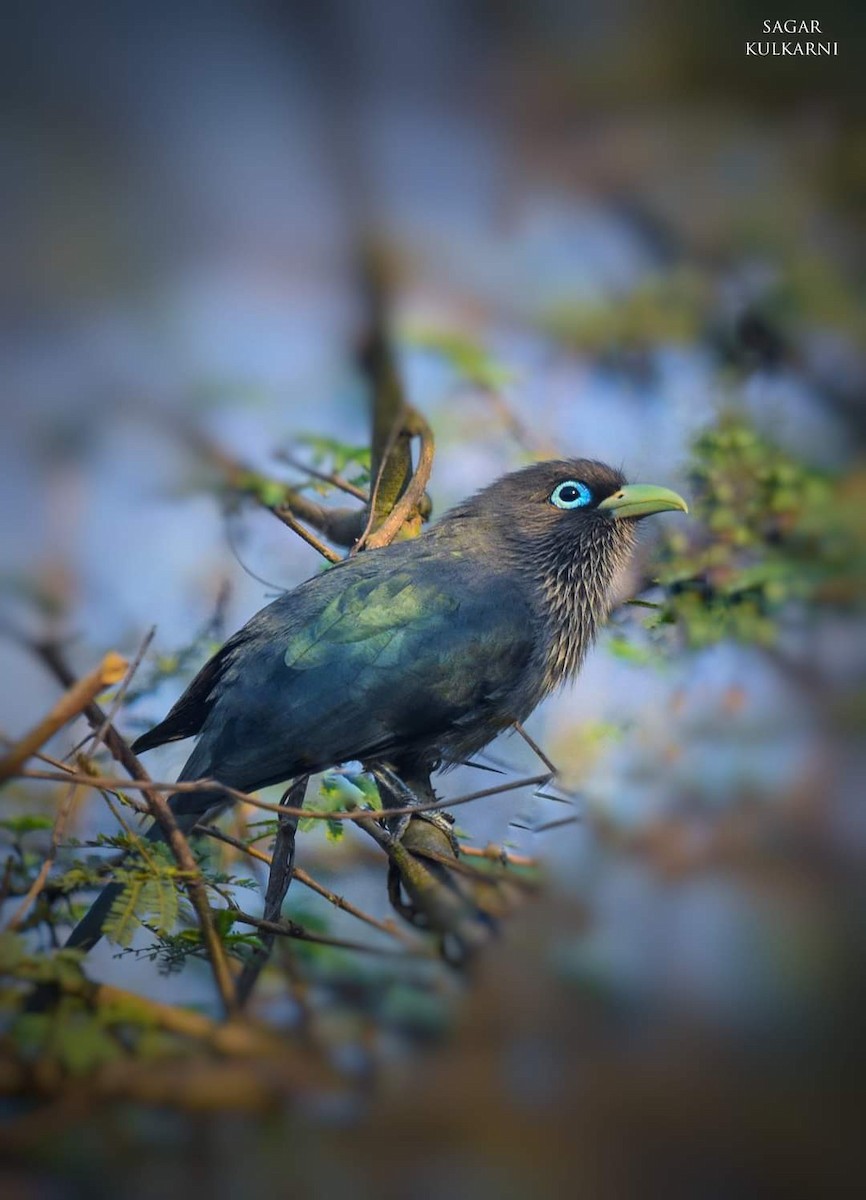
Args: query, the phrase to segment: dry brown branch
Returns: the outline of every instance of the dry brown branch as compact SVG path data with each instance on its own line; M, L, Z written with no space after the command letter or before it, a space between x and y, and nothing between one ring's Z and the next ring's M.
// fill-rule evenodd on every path
M337 811L323 811L284 807L226 786L213 779L166 782L128 780L90 775L78 772L63 773L34 770L22 770L17 777L54 782L73 782L112 792L126 788L144 791L179 792L207 790L222 794L226 799L246 804L267 811L314 820L360 822L366 820L381 820L385 817L409 816L454 807L521 788L542 785L550 781L550 773L523 778L457 797L390 808L384 814L372 809Z
M416 468L404 492L387 517L366 536L365 545L369 550L390 544L407 523L420 524L422 503L431 474L434 456L434 441L432 431L424 418L415 409L407 408L402 420L402 428L420 438L419 460Z
M117 654L111 651L103 659L100 665L80 680L71 684L66 692L39 724L24 736L0 762L0 782L13 777L27 760L47 742L63 726L83 713L98 694L106 688L120 682L127 669L127 661Z
M9 930L19 929L26 915L44 888L56 859L59 846L65 832L67 822L79 789L79 785L72 785L60 805L53 825L49 849L37 875L19 906L5 927ZM155 627L148 632L127 671L119 689L113 698L111 707L99 728L94 731L90 740L94 749L102 741L112 724L113 717L118 710L132 680L142 661L155 633ZM40 758L47 757L39 753Z
M184 428L184 438L198 456L217 469L231 490L240 495L250 497L277 516L290 512L295 518L318 531L336 545L346 548L353 546L365 526L366 516L365 509L343 507L331 508L321 504L289 485L278 484L283 494L278 504L268 504L262 500L263 485L274 486L274 482L235 458L221 447L212 442L198 430Z
M505 866L526 867L533 868L539 866L537 858L513 853L492 843L482 848L461 846L461 855L468 857L475 857L484 858L493 862L498 862Z
M341 561L341 556L327 546L307 529L297 520L288 507L272 505L271 510L278 519L329 562L333 564Z
M115 760L123 766L132 778L147 783L149 779L149 774L134 754L125 740L110 722L106 723L106 714L95 701L84 707L83 713L91 727L100 731L101 739ZM71 687L75 682L75 676L66 662L59 646L53 642L30 643L30 647L64 687Z
M285 451L277 452L275 457L289 465L308 474L310 477L329 484L361 501L365 506L369 501L369 496L364 490L338 475L322 471L307 464Z
M323 946L370 954L401 957L405 955L425 957L421 951L405 949L401 950L375 946L342 939L337 939L311 933L302 926L284 918L278 921L257 917L238 909L233 909L232 914L236 921L250 925L269 934L285 937Z
M5 926L6 931L14 931L20 928L28 912L44 888L56 859L59 846L65 832L66 826L76 798L80 790L79 784L69 787L59 806L53 825L49 847L40 869L20 903Z
M101 725L94 730L90 743L92 752L96 750L103 741L112 727L114 719L122 704L130 685L142 662L152 642L156 632L156 627L152 626L143 638L138 650L128 668L119 688L113 698L111 704Z
M419 942L411 933L397 926L393 922L380 920L374 917L323 885L296 864L292 875L295 880L328 901L332 905L374 928L400 941L405 945L417 948ZM269 866L272 856L212 826L199 825L196 830L233 847L242 853Z
M142 792L150 813L159 825L182 873L186 890L198 920L204 944L219 996L227 1014L232 1015L236 1008L234 983L222 943L215 928L204 882L196 861L183 834L177 824L162 791L149 780L146 772L104 712L92 698L82 710L92 728L99 731L110 751L133 775L132 781L118 780L113 787L99 790L116 791L132 787ZM74 677L65 663L58 647L45 645L37 648L42 658L62 680L74 681ZM65 776L70 783L81 783L80 772ZM58 774L57 779L64 780L64 774ZM75 687L73 681L66 686Z
M538 758L550 772L552 778L556 778L559 773L556 766L543 750L538 743L534 740L521 723L515 722L514 729L526 743Z

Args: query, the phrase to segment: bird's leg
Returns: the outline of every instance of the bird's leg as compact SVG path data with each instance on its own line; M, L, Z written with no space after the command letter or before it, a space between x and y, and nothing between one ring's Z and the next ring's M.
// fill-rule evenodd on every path
M430 772L416 766L399 772L387 766L379 765L372 771L379 784L384 808L422 807L422 811L415 813L405 813L387 820L388 829L395 841L400 841L413 818L426 820L445 833L455 853L459 850L453 831L454 816L439 809L423 809L423 806L438 802L430 778Z
M424 802L392 768L381 764L369 769L377 782L384 810L420 805ZM397 816L386 819L385 825L393 841L400 841L411 819L411 814L403 813Z
M278 818L278 827L273 849L263 911L264 921L277 922L281 919L283 903L293 876L295 852L295 838L299 817L280 814ZM274 933L260 933L261 950L255 952L242 971L237 983L238 999L242 1005L247 1001L272 951L274 940ZM303 808L309 776L302 776L287 789L280 801L281 805L296 808Z

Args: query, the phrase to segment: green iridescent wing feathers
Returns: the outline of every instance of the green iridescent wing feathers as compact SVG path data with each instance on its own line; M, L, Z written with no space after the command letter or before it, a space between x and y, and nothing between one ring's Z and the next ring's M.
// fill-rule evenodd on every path
M378 665L394 664L405 633L426 628L430 634L443 618L456 613L459 602L434 586L419 583L407 572L399 572L381 581L361 579L334 596L315 621L292 636L284 656L285 664L292 669L303 671L323 666L335 657L334 646L355 645L355 652L349 652L349 660L358 666L375 663L384 658Z
M320 576L264 609L209 662L162 724L145 736L147 746L200 731L203 735L189 768L202 776L212 769L210 746L219 744L220 771L248 787L341 760L407 750L422 736L459 729L467 716L493 706L531 655L528 613L517 596L502 593L499 580L486 573L481 577L462 556L453 556L447 581L436 559L410 543L387 553L393 569L383 572L382 556L353 560Z

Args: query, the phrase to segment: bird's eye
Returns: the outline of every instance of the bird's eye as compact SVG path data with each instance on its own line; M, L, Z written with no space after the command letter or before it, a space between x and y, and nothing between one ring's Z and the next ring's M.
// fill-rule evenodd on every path
M550 503L561 509L573 509L583 507L591 503L593 498L591 490L582 481L569 480L557 485L550 496Z

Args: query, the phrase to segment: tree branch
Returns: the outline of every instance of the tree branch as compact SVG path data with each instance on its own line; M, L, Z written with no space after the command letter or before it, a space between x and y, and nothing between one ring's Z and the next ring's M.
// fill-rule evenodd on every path
M332 905L374 928L413 948L417 948L418 942L412 934L397 926L392 921L381 921L323 885L296 864L293 869L293 879L322 897ZM212 826L198 825L195 830L233 847L242 853L270 867L272 856ZM499 853L485 855L495 861L501 861L501 857ZM532 865L532 860L526 860L522 865ZM514 857L510 861L515 862Z
M126 788L143 791L190 792L206 790L223 795L226 800L240 802L266 811L314 820L359 822L367 819L380 820L397 816L414 815L454 807L521 788L542 785L550 781L550 772L498 784L489 788L456 797L388 808L387 813L379 813L372 809L352 810L312 810L283 806L262 800L257 797L223 785L217 780L206 778L198 781L146 782L90 775L80 772L54 772L35 770L22 770L18 777L55 782L70 782L83 784L104 791L116 791Z
M142 792L150 813L159 825L183 875L186 890L197 917L217 990L227 1015L233 1015L236 1010L235 988L222 943L216 931L202 875L186 840L161 790L150 781L145 770L104 712L95 702L91 701L82 709L93 730L99 731L108 749L133 775L132 785L126 780L117 781L116 788L135 787ZM58 646L39 647L40 657L67 686L74 686L74 676L63 659ZM81 782L76 773L65 776L70 782Z
M24 736L0 762L0 782L7 780L15 775L26 761L48 741L63 726L87 710L101 691L123 679L128 663L119 655L111 651L103 659L100 665L80 680L67 684L67 691L38 725Z

